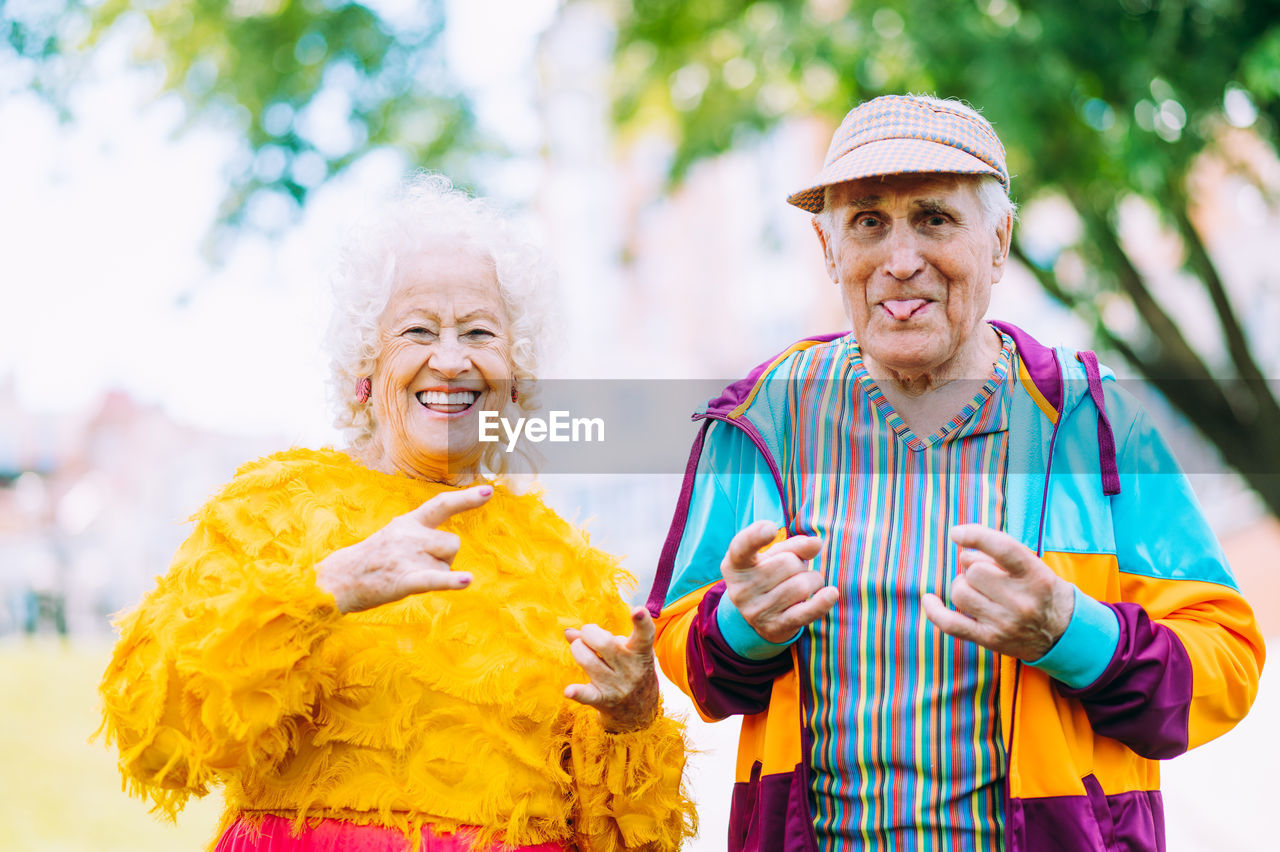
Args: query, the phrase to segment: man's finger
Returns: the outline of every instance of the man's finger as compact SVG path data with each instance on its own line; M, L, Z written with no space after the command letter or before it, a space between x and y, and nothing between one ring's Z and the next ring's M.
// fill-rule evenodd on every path
M754 523L738 532L730 542L726 558L728 566L736 570L745 570L754 566L760 549L770 542L776 535L779 527L771 521L762 520Z
M976 564L983 562L988 563L992 562L991 558L981 551L969 548L961 548L958 556L959 571L963 573Z
M811 598L791 606L779 615L776 623L780 631L791 635L828 614L838 601L839 593L834 586L820 588Z
M933 593L925 593L922 597L922 608L927 618L944 633L959 639L975 642L986 646L987 634L979 622L949 608Z
M758 596L752 607L756 619L767 620L774 619L793 606L808 600L824 586L823 578L818 571L804 569L786 577L767 592Z
M822 540L814 536L802 535L796 535L785 539L768 548L762 555L766 557L782 553L791 553L804 560L810 560L817 556L821 551L823 544Z
M972 620L987 624L995 624L1003 609L978 585L972 582L973 576L969 573L957 578L952 585L949 596L952 608ZM1008 581L1008 577L997 566L989 569L998 572Z
M652 653L653 645L656 633L654 624L646 607L639 606L632 609L631 616L633 627L632 632L626 643L627 649L632 653L646 656Z
M979 524L966 524L952 527L949 534L952 541L961 547L975 549L987 555L1012 576L1017 577L1026 575L1038 560L1030 550L1008 534Z
M426 501L408 514L427 527L437 528L458 513L483 505L493 494L493 486L484 485L461 490L444 492Z

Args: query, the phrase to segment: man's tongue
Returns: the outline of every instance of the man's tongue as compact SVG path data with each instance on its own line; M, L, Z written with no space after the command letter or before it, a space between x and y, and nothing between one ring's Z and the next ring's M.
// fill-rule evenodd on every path
M924 299L907 299L903 300L886 300L882 304L896 320L906 320L910 318L918 311L928 304L928 300Z

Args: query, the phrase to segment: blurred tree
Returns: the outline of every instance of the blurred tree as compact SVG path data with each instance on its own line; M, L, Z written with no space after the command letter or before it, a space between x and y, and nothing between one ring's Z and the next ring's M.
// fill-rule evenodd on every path
M677 181L696 159L717 154L793 115L822 115L836 123L852 105L880 94L912 91L960 98L979 106L1001 132L1019 201L1055 196L1071 205L1081 237L1048 250L1018 239L1013 252L1052 296L1092 324L1099 344L1120 353L1205 435L1261 496L1273 513L1280 514L1280 406L1255 357L1214 258L1206 250L1187 180L1199 154L1212 149L1274 204L1278 187L1227 154L1220 141L1245 126L1274 153L1280 120L1280 3L1275 0L981 0L941 4L928 0L705 0L637 0L621 17L616 52L615 120L624 128L661 126L677 140L671 175ZM1121 204L1144 201L1181 245L1181 273L1197 283L1214 313L1222 344L1213 351L1196 349L1119 232ZM1123 336L1103 320L1118 308L1137 319L1137 331Z
M110 44L124 42L136 63L160 69L162 91L179 94L188 108L187 127L206 118L226 122L243 139L246 155L233 165L219 222L236 227L260 193L285 195L301 206L309 192L372 149L389 145L404 153L411 163L466 178L469 155L483 148L468 101L451 80L443 58L443 0L425 0L410 7L412 19L390 23L369 6L342 0L129 0L22 2L0 0L0 27L9 50L26 62L17 84L43 92L54 104L64 108L67 93L92 69L95 53Z

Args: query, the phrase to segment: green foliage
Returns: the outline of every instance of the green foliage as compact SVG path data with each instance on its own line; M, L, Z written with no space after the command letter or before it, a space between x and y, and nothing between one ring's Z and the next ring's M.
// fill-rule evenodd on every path
M163 91L179 94L187 106L190 123L211 119L230 126L245 142L245 156L233 167L220 220L236 226L259 194L280 194L301 205L309 192L373 148L390 145L406 155L411 163L465 177L468 154L482 147L468 101L451 80L442 56L443 0L419 3L415 21L395 28L366 5L338 0L106 0L98 5L72 0L21 17L0 15L11 51L37 63L36 87L48 90L54 99L87 70L87 58L114 38L127 41L138 64L160 69ZM61 89L54 91L45 72L51 63L62 63Z
M672 179L679 180L693 161L730 149L788 117L820 115L835 123L855 104L883 93L913 92L960 98L980 108L1005 141L1016 201L1053 194L1071 203L1084 237L1045 256L1018 242L1014 250L1048 292L1093 324L1101 345L1124 355L1188 417L1245 476L1275 512L1280 513L1280 405L1255 361L1242 325L1189 213L1187 177L1198 155L1215 144L1234 118L1275 150L1280 118L1280 3L1275 0L983 0L713 0L697 3L637 0L620 22L616 59L615 121L623 128L663 128L676 140ZM1203 286L1221 330L1222 352L1197 352L1129 256L1117 229L1119 204L1133 197L1145 200L1184 246L1184 272ZM1142 324L1139 340L1123 340L1103 322L1102 306L1127 301ZM1059 255L1068 250L1087 270L1068 285L1056 272Z
M1272 118L1264 130L1270 137L1280 116L1280 3L1239 0L1157 3L1152 0L1083 0L1075 3L990 1L937 3L932 0L779 0L753 3L736 0L691 4L662 0L638 0L620 26L615 119L624 126L657 118L675 128L679 150L672 168L678 177L694 159L729 149L744 130L759 132L787 115L824 114L836 120L857 102L887 92L917 91L959 97L981 107L1007 142L1016 191L1028 196L1048 187L1069 186L1090 194L1131 182L1142 193L1159 193L1178 180L1212 134L1227 84L1241 85Z

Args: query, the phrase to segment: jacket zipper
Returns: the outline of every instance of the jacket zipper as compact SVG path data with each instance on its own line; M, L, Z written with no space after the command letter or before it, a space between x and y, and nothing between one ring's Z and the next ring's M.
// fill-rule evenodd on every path
M764 441L752 424L728 417L724 412L710 410L694 414L691 418L694 422L704 419L715 420L729 424L739 429L745 434L768 464L777 489L784 515L784 528L790 526L792 518L787 517L787 502L786 493L780 469ZM808 768L808 753L810 746L810 738L804 720L808 711L809 687L806 671L800 663L798 651L793 648L792 655L800 687L801 711L797 723L800 728L801 753L798 763L804 793L807 799L810 782ZM809 848L815 851L818 847L816 832L811 813L806 821Z
M1015 658L1015 670L1011 711L1009 744L1006 749L1006 771L1004 787L1005 843L1005 852L1022 852L1011 833L1011 783L1014 745L1016 733L1018 700L1019 698L1022 661ZM1049 444L1036 545L1036 556L1043 559L1043 540L1052 467L1057 434L1064 415L1061 409L1054 423Z

